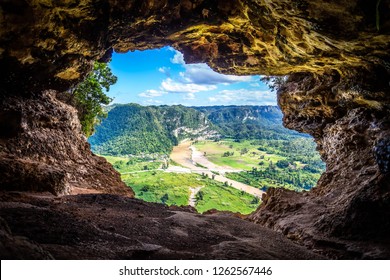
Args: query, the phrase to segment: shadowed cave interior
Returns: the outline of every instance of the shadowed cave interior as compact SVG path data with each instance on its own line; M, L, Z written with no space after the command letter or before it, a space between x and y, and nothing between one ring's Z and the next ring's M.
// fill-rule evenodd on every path
M92 1L17 1L0 2L0 104L0 238L1 258L74 259L99 258L107 259L188 258L270 259L369 258L381 259L390 257L390 186L389 89L390 1L381 1L378 7L374 1L272 1L258 0L210 1L206 0ZM82 133L76 110L62 101L61 96L85 77L95 60L108 61L113 50L120 52L158 48L167 45L181 51L187 63L205 62L217 72L238 75L289 75L287 82L278 92L278 102L283 112L285 127L313 135L327 167L316 188L303 194L280 189L268 189L258 210L245 219L226 213L197 214L190 208L167 207L138 201L120 179L119 175L104 159L92 154Z

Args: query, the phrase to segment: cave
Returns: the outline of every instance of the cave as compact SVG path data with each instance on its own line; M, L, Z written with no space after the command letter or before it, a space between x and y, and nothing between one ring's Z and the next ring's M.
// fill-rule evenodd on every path
M367 258L381 259L390 257L390 70L390 1L333 1L199 0L55 1L7 1L0 2L0 105L0 207L1 253L4 258L96 258L103 253L104 258ZM186 63L206 63L217 72L238 75L288 75L287 81L277 93L285 127L311 134L326 165L326 170L313 190L302 194L280 189L268 189L258 210L244 220L222 214L199 217L189 209L171 209L141 202L132 198L134 194L120 179L119 174L103 159L93 154L81 130L76 110L62 101L64 95L90 72L94 61L108 61L113 51L124 52L159 48L168 45L183 53ZM208 239L198 235L195 243L186 245L184 239L176 243L163 236L174 230L178 236L189 235L183 230L209 230L208 223L218 226L220 234ZM153 224L148 216L163 220L147 238L135 238ZM251 229L251 242L239 242L234 236L239 236L241 227ZM133 239L125 236L123 226L133 229Z

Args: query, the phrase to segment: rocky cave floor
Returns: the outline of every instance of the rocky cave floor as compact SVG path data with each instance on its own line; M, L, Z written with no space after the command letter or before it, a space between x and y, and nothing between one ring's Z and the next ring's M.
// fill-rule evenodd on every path
M231 213L213 212L201 215L190 207L168 207L161 204L149 203L137 199L108 194L82 194L57 197L48 193L0 192L0 259L174 259L315 259L338 258L354 258L353 254L346 254L343 247L338 248L336 243L325 243L310 249L293 242L281 234L251 222ZM337 256L335 249L343 252Z
M228 213L214 213L206 215L199 215L191 208L168 207L160 204L148 203L139 200L116 195L100 194L85 194L56 197L52 195L15 192L1 192L0 197L0 259L169 259L322 259L326 257L294 243L278 233Z

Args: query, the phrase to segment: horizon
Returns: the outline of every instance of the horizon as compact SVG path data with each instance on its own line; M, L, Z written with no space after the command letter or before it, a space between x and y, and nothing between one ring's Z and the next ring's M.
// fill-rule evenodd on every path
M267 85L260 81L260 76L246 76L226 75L215 72L205 63L186 64L182 53L170 47L164 47L159 49L129 52L122 54L114 52L109 65L114 75L118 77L117 83L112 85L107 95L113 99L112 104L122 104L135 103L145 106L156 105L182 105L187 107L196 106L227 106L231 105L244 106L277 106L276 93L271 91Z
M103 105L103 107L126 106L124 105L136 105L144 107L148 107L152 106L154 107L173 106L181 106L191 108L196 107L194 108L201 107L274 107L279 109L280 110L281 110L279 106L277 104L275 105L233 105L235 104L227 105L191 105L175 104L167 105L169 104L149 105L145 105L134 102L130 102L128 103L113 103L109 105Z

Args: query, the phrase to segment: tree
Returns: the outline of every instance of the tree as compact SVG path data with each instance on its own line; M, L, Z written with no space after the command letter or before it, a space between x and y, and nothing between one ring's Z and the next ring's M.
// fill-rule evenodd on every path
M251 202L251 204L258 204L260 202L259 198L255 196Z
M276 166L283 169L283 168L287 168L289 166L289 162L286 160L279 160L278 162L277 160Z
M161 202L164 204L166 204L169 198L169 196L166 192L161 198Z
M111 71L111 70L106 63L95 62L93 71L88 75L86 79L77 86L73 91L73 100L72 105L74 105L78 111L78 115L84 134L88 137L93 134L95 125L100 122L101 119L107 116L107 114L101 105L107 105L113 100L107 96L104 90L108 92L111 85L116 84L117 78Z
M199 191L196 196L196 200L198 201L199 200L203 200L204 194L202 191Z
M241 148L240 155L242 155L248 153L248 149L247 148L243 148L242 150Z
M287 80L287 76L264 76L260 78L261 81L268 85L269 88L273 91L277 91L285 84Z

